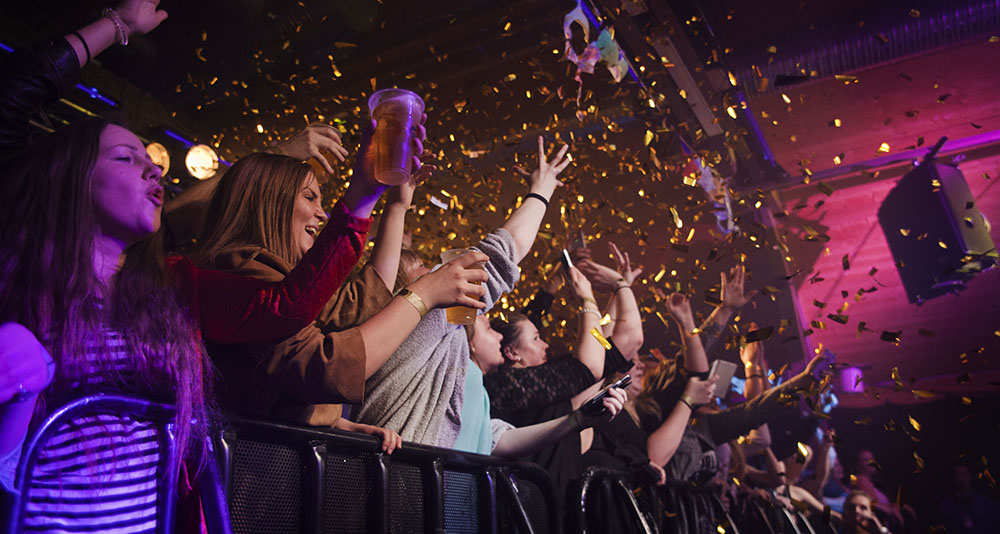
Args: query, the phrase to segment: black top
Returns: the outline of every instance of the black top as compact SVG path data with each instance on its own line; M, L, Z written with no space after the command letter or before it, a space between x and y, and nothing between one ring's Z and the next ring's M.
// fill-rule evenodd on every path
M569 355L548 361L540 366L523 368L505 367L484 377L484 384L490 396L491 417L505 420L518 427L533 425L572 413L571 398L596 383L588 367ZM580 457L581 444L579 433L574 432L552 445L527 458L549 470L560 496L572 480L582 472Z
M56 100L79 80L80 67L75 52L65 39L55 39L50 41L19 48L5 59L0 67L0 150L0 167L6 170L31 141L31 128L29 119L45 104Z

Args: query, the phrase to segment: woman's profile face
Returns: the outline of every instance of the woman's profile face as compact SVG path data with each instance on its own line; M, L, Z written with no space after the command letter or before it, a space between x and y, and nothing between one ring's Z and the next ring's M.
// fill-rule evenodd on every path
M292 217L292 237L301 255L305 254L313 245L322 225L327 221L327 217L322 207L322 198L317 180L314 174L310 171L296 197Z
M147 238L159 229L164 193L159 181L162 177L162 170L152 162L139 138L126 128L111 124L101 133L99 153L93 169L92 199L101 233L118 241L127 246Z
M504 362L500 347L502 335L491 327L489 321L485 315L477 315L473 327L473 335L471 340L470 347L474 359L484 374L488 373L502 366Z
M518 324L519 334L516 340L510 345L511 353L518 358L519 363L524 366L529 367L537 366L543 364L547 359L547 351L549 346L545 341L541 339L538 331L534 324L529 320L521 319Z

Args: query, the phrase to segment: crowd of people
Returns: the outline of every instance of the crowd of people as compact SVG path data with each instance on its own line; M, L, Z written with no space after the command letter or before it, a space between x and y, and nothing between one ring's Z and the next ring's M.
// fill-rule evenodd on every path
M566 144L550 155L542 137L523 200L502 224L459 258L437 265L404 246L404 220L418 186L434 169L416 158L410 181L391 188L373 179L370 129L357 152L349 188L328 212L313 169L303 162L325 151L344 161L350 155L335 128L316 124L270 150L241 157L225 174L166 201L159 168L151 161L142 142L122 121L90 118L33 139L29 117L76 82L81 68L103 50L134 35L152 31L167 16L154 0L123 0L114 11L65 37L18 50L7 58L0 72L0 137L4 175L0 183L0 465L0 486L9 491L26 436L54 407L91 393L118 392L175 404L179 456L169 473L187 482L208 462L205 445L210 429L226 412L374 435L389 455L405 442L532 460L550 472L560 499L568 499L587 466L605 466L626 473L636 485L663 486L668 480L715 486L733 514L756 498L781 506L802 503L847 532L876 532L886 524L902 529L907 514L866 481L865 459L852 486L836 474L832 431L821 431L786 459L773 452L767 422L811 412L823 384L821 355L773 388L762 342L743 343L740 353L747 377L742 397L716 402L717 377L709 375L710 356L733 316L755 296L745 288L746 270L740 265L721 275L721 302L700 326L685 294L675 292L665 303L683 343L671 358L640 356L644 327L633 289L642 272L612 243L615 266L602 265L585 247L572 250L572 261L546 281L521 313L486 314L522 277L517 265L528 255L570 160ZM27 532L146 532L156 526L156 467L161 453L155 426L126 416L94 416L63 426L41 452L25 502ZM550 356L539 331L561 285L577 306L577 333L570 354ZM626 389L611 388L599 411L582 409L588 399L627 372L633 380ZM451 324L445 314L454 305L478 311L472 325ZM364 255L373 209L385 197L372 250ZM412 153L423 154L424 126L414 131ZM966 491L949 506L961 508L971 495ZM703 524L698 532L716 532L716 524ZM596 294L609 295L602 307Z

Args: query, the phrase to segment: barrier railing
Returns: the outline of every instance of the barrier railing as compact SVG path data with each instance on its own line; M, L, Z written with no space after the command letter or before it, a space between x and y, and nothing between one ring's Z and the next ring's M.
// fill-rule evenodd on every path
M369 436L333 430L300 427L231 416L227 427L218 436L216 448L224 474L223 479L234 533L326 533L341 532L406 533L413 532L562 533L562 517L557 509L553 484L547 473L535 464L408 443L388 456L381 451L379 441Z

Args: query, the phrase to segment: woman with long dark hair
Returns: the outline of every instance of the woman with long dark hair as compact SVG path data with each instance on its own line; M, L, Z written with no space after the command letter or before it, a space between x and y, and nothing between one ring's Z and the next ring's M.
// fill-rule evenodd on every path
M196 467L201 460L209 414L206 387L211 372L204 362L196 325L178 298L160 264L135 261L136 245L157 231L162 197L161 170L150 161L140 140L126 128L105 119L90 119L70 126L39 141L12 175L0 182L0 274L0 320L3 324L4 363L21 360L23 375L13 368L0 384L3 454L9 467L15 461L31 415L40 416L74 398L96 392L122 392L176 404L176 444ZM25 497L27 531L151 528L156 522L157 463L160 453L155 426L126 417L84 417L59 430L42 452L32 477L38 481ZM82 504L103 512L97 517L80 516L76 511Z

